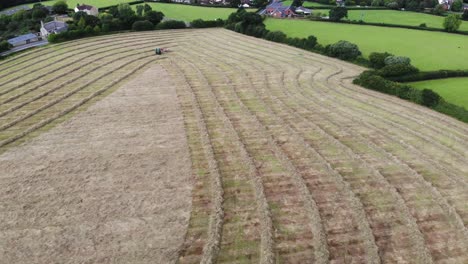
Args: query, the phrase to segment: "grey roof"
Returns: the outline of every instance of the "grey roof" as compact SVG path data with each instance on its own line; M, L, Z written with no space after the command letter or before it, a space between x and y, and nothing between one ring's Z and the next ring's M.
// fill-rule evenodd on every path
M12 44L10 45L14 45L16 44L24 41L38 38L37 35L30 33L29 34L21 35L19 36L8 40L8 43Z
M57 33L65 31L68 29L68 25L64 22L58 21L50 21L52 22L44 23L44 28L49 32L55 32Z
M25 11L32 9L28 6L20 6L18 7L4 11L0 12L0 15L7 15L9 16L14 14L22 10L26 10Z

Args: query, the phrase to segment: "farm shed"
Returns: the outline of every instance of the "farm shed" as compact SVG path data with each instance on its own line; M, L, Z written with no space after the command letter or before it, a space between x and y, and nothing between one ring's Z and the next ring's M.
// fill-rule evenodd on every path
M39 38L36 34L30 33L28 34L22 35L8 40L8 43L15 47L31 43L31 42L35 42L39 40Z

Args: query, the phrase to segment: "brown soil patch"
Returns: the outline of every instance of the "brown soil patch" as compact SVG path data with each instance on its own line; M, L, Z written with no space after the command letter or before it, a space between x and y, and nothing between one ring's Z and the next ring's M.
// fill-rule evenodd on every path
M155 64L115 92L90 108L24 145L11 149L0 156L0 263L170 263L176 260L177 252L183 241L189 218L191 203L190 161L184 129L183 117L178 104L175 88L165 70Z

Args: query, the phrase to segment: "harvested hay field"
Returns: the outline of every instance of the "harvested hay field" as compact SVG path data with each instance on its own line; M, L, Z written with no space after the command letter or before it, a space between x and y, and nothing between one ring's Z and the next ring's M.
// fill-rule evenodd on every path
M36 49L0 63L0 199L0 258L8 263L361 263L468 263L468 125L414 104L352 85L351 79L362 71L360 67L283 45L268 42L220 29L132 33L87 39ZM173 51L162 56L153 56L154 47L168 47Z

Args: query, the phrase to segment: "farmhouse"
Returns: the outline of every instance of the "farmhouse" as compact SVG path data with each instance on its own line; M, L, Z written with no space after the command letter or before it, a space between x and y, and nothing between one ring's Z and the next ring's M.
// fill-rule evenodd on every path
M96 7L84 4L80 5L78 3L77 7L75 7L74 11L77 12L84 12L88 14L88 15L97 16L98 16L99 13L97 8Z
M47 23L43 23L41 20L41 27L40 32L43 37L47 37L48 35L58 33L63 32L68 30L68 26L66 23L59 21L52 21Z
M278 18L292 17L298 15L310 15L312 11L309 9L303 7L285 6L280 2L273 2L264 9L259 12L260 15L265 15Z
M37 34L29 33L30 34L21 35L17 37L9 39L7 42L13 46L15 47L27 44L41 40L40 39L40 38Z

